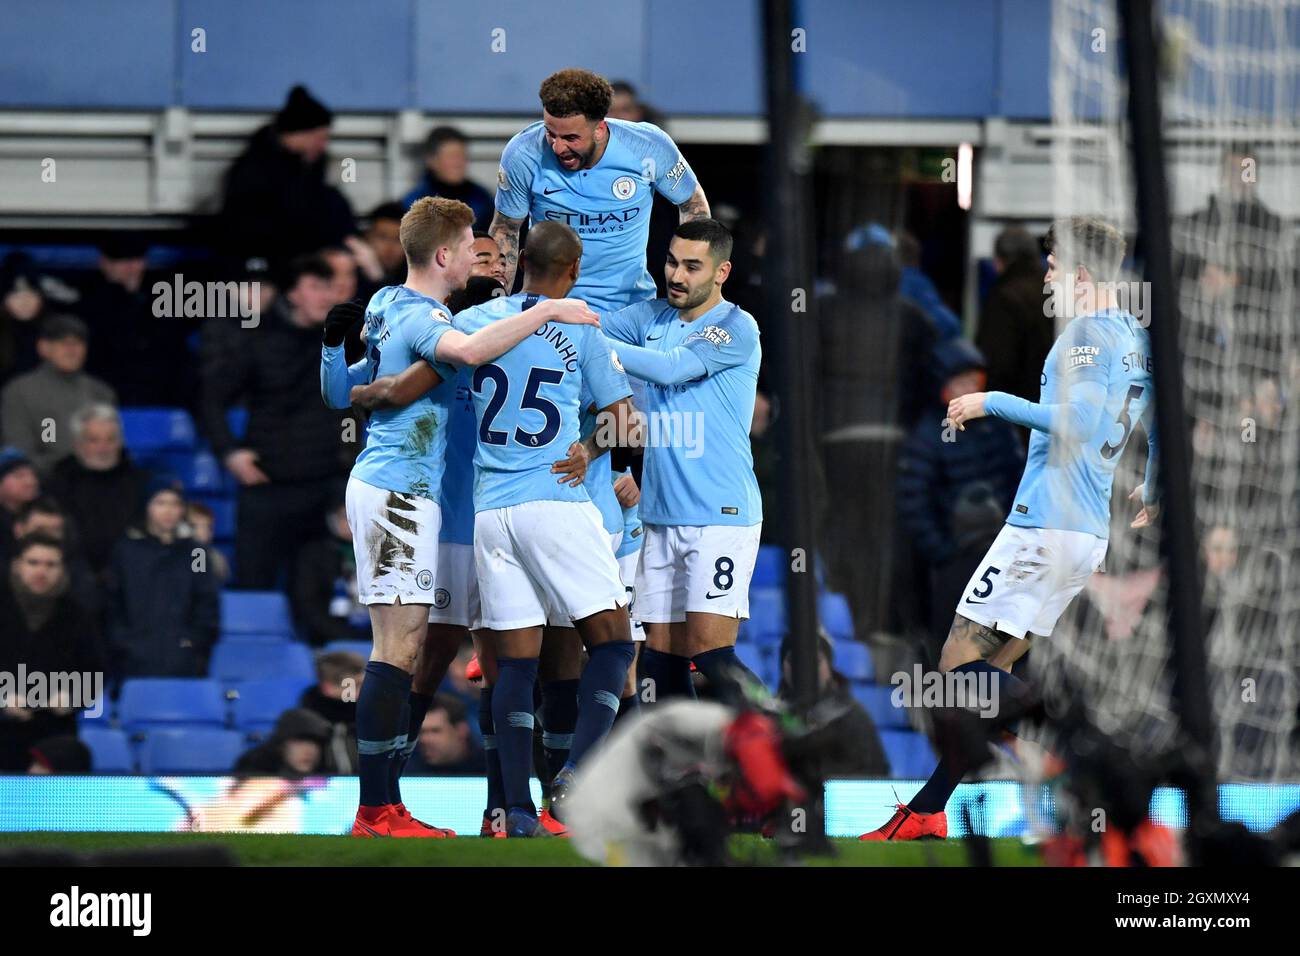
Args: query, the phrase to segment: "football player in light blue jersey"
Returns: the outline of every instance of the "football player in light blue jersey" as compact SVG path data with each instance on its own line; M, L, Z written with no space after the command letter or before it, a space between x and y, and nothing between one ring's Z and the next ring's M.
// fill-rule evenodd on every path
M721 223L708 219L681 223L671 241L665 269L669 298L638 303L602 318L603 332L618 343L618 353L628 373L647 382L644 410L648 417L640 514L645 530L636 588L637 607L648 638L642 657L644 676L654 682L654 698L694 695L690 675L692 661L725 699L742 693L740 680L757 680L734 656L740 619L748 618L748 592L758 550L762 510L749 439L761 356L758 327L751 316L722 298L722 286L730 272L731 234Z
M1095 218L1074 218L1052 226L1046 283L1056 289L1058 307L1067 306L1072 317L1049 353L1042 370L1040 402L1033 403L1002 392L971 393L952 400L947 411L952 424L961 430L966 422L989 414L1032 429L1026 468L1007 522L967 585L942 652L939 668L991 682L992 704L1026 699L1026 687L1009 672L1036 637L1048 637L1068 604L1102 566L1109 537L1111 492L1115 468L1139 419L1149 438L1146 479L1130 496L1144 504L1131 527L1146 527L1156 515L1158 446L1154 425L1150 347L1147 331L1120 305L1115 289L1125 251L1125 236L1113 225ZM870 840L900 840L947 836L945 806L967 768L942 759L927 784L882 827L861 837ZM1083 307L1060 300L1061 281L1071 281Z
M681 221L707 217L710 211L703 190L672 139L655 125L606 118L614 94L608 82L590 71L566 68L548 77L538 89L544 117L512 138L502 153L491 233L505 255L507 289L513 286L522 223L563 222L575 230L584 244L581 275L572 293L603 313L655 296L655 285L646 268L646 250L655 191L677 205Z
M403 806L397 782L412 733L412 674L426 637L441 520L439 504L447 415L447 396L431 394L401 409L378 412L370 423L366 443L347 485L346 506L356 552L359 600L370 608L374 646L357 706L360 804L352 833L358 837L454 835L415 821ZM325 403L335 408L349 405L349 387L388 371L396 372L421 358L430 363L438 380L453 378L452 365L477 365L494 359L546 323L596 323L595 314L575 300L548 302L544 312L522 315L469 335L453 329L444 301L451 291L464 286L473 261L472 212L462 203L444 199L417 200L403 218L399 234L409 263L406 284L377 291L366 310L366 358L348 368L341 345L359 310L350 303L332 310L323 334L321 382Z

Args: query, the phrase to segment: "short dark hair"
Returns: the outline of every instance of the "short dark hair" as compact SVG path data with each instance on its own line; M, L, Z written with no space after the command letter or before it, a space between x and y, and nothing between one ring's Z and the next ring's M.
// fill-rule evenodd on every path
M708 243L710 252L716 264L720 264L730 259L733 247L733 236L728 228L716 219L704 218L687 221L678 225L673 235L691 241L703 241Z
M433 697L427 712L431 713L440 710L444 711L447 715L449 723L455 725L467 722L467 709L465 703L456 696L441 692L436 692Z
M14 545L13 552L13 557L17 559L22 557L34 547L48 547L56 550L62 559L65 555L65 548L63 543L55 537L43 532L34 532L17 540Z
M1099 217L1078 216L1054 221L1047 235L1046 246L1058 259L1058 266L1072 267L1083 265L1095 281L1108 281L1117 279L1126 249L1126 240L1122 231L1112 223ZM1066 247L1065 254L1074 262L1060 262L1063 242Z
M566 117L580 114L589 120L598 122L604 119L609 111L614 93L608 81L594 72L583 69L571 68L558 71L545 79L539 89L539 96L544 110L554 117Z
M487 231L480 229L475 229L471 231L474 239L490 239L495 241L494 237Z
M41 323L38 333L38 339L45 341L61 341L65 339L74 337L80 339L83 343L87 343L89 339L89 329L85 322L73 315L64 313L58 313L47 316Z
M47 495L37 498L21 506L15 516L15 523L23 522L27 520L34 514L55 515L62 518L66 516L65 512L55 499Z
M554 276L580 259L582 255L582 243L576 232L568 225L559 221L544 220L529 229L526 242L520 254L526 273L533 278Z
M285 269L283 289L292 290L306 274L331 282L333 278L333 271L328 263L320 253L312 253L299 256L292 260Z
M467 136L456 127L448 126L439 126L432 129L425 140L424 151L427 156L437 153L447 142L458 142L466 145L469 141Z
M371 224L379 220L391 220L399 223L404 215L406 210L401 202L393 201L382 203L374 208L368 217Z

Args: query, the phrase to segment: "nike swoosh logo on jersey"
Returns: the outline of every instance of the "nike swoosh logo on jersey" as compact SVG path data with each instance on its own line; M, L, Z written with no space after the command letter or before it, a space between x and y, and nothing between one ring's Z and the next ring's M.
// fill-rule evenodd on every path
M652 337L647 337L646 341L654 341L662 338L663 337L662 333L660 336Z
M560 187L552 190L550 189L544 189L543 191L544 195L549 195L556 192L562 191L564 187Z

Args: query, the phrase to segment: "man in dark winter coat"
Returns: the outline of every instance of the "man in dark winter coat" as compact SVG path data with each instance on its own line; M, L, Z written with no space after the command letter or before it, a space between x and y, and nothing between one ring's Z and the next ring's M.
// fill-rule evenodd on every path
M327 183L326 160L332 113L301 86L294 86L274 122L259 129L227 174L220 222L222 247L234 256L264 255L276 268L286 264L295 257L341 243L356 230L352 210L340 191Z
M18 677L20 664L28 675L45 674L48 692L56 690L51 674L91 674L91 682L81 681L83 698L80 702L50 698L28 699L28 686L14 688L22 700L0 700L0 771L26 771L30 763L29 747L44 737L77 733L74 704L89 705L96 683L94 675L103 673L104 664L95 621L69 591L61 543L36 531L19 541L0 587L0 671Z
M922 579L928 578L930 597L920 602L939 648L947 635L953 607L960 591L1003 523L1015 493L1025 460L1012 424L990 417L968 423L964 432L945 424L947 401L967 393L984 390L985 374L983 355L967 341L955 338L938 346L934 351L935 379L944 384L930 413L923 415L907 439L900 454L897 499L899 521L924 569Z
M114 548L108 572L108 628L116 675L123 679L133 677L186 677L206 675L209 655L219 630L218 582L205 563L199 564L194 553L197 543L183 532L184 501L176 486L163 477L150 483L141 524L130 529Z

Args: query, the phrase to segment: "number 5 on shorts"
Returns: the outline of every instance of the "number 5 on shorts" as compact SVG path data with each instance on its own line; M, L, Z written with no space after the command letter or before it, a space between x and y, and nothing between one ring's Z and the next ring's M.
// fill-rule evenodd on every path
M981 599L987 598L991 593L993 589L993 583L990 576L1002 573L999 568L990 565L981 577L980 581L984 586L984 590L975 589L972 593L973 597Z

